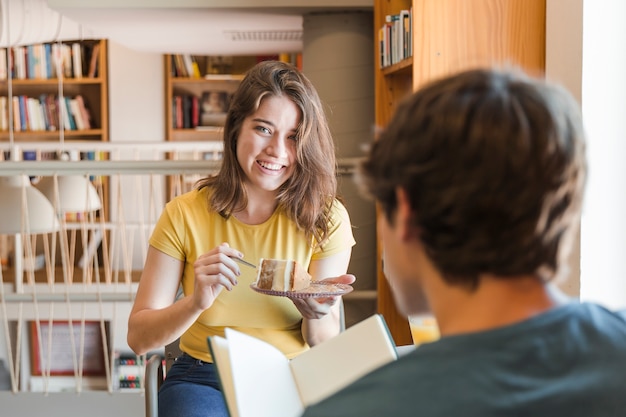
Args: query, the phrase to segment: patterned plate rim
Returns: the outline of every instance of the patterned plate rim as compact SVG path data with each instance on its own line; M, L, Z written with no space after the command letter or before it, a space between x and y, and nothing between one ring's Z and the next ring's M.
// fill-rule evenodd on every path
M297 291L282 291L268 290L259 288L253 283L249 285L253 290L262 294L276 296L281 296L289 298L312 298L310 297L319 298L343 295L353 291L353 287L347 284L321 283L312 282L308 288ZM319 286L324 289L320 291Z

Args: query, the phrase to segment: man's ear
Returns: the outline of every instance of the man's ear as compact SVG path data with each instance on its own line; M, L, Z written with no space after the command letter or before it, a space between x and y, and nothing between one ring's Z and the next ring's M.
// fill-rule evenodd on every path
M418 238L419 234L413 222L414 215L408 195L405 189L398 187L396 189L397 210L396 217L396 226L400 235L403 240L410 240Z

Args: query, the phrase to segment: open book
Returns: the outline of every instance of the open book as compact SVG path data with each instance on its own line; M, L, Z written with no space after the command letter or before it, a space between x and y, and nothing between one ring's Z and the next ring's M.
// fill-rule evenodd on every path
M381 315L374 315L350 327L339 335L305 352L289 361L280 350L265 342L229 328L225 329L225 338L217 336L209 337L208 344L216 365L225 398L231 417L296 417L302 414L306 406L319 402L366 374L387 363L397 359L395 344Z

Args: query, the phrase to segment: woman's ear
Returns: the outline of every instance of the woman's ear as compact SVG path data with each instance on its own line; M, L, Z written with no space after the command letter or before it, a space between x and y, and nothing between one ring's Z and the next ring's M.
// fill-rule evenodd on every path
M418 238L419 234L418 231L413 223L414 217L414 213L406 190L398 186L396 189L397 210L396 217L396 226L398 229L399 234L402 240L410 240Z

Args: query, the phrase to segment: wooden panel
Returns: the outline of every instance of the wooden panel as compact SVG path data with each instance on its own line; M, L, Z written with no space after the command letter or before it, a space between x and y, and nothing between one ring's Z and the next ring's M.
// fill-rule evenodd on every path
M467 68L489 65L517 65L532 73L543 74L545 66L545 34L546 0L375 0L374 8L375 52L375 90L376 128L381 129L388 123L398 103L411 92L430 80ZM413 7L413 58L380 70L379 59L378 31L385 21L385 16ZM412 343L408 321L397 310L388 284L379 261L377 282L378 288L377 309L385 318L397 345ZM382 259L378 248L378 260Z
M414 67L414 88L417 88L425 82L463 69L480 66L502 64L520 66L531 72L543 71L545 64L545 0L482 0L478 1L458 0L416 0L414 7L415 32Z

